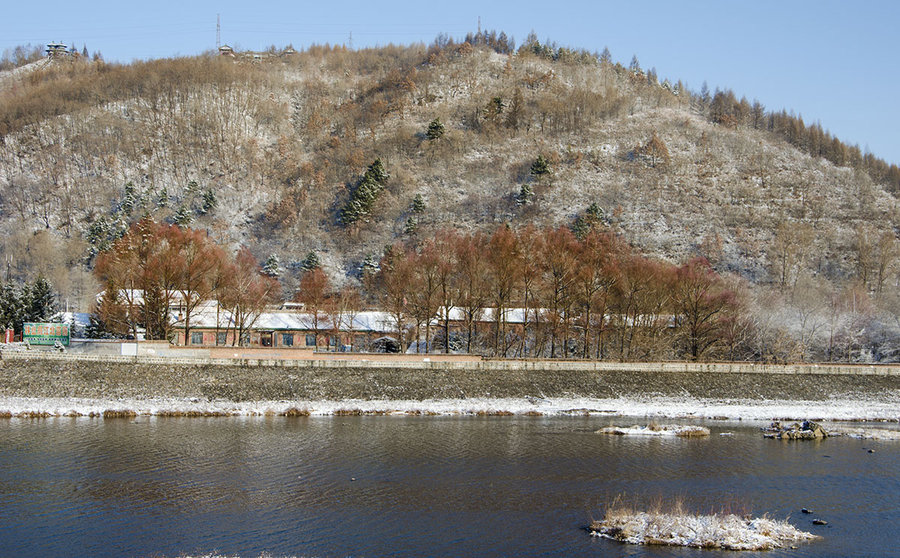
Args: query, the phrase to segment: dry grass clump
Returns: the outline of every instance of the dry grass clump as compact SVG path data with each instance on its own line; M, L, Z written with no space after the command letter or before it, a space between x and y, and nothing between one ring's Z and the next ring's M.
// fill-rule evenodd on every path
M49 418L55 415L46 411L27 411L16 414L16 416L20 418L33 418L31 419L40 418Z
M592 520L589 529L592 535L632 544L684 546L698 548L733 550L767 550L784 547L789 544L814 540L817 536L801 531L786 521L773 520L765 516L754 518L748 514L739 515L723 512L704 515L685 512L683 499L676 499L668 505L658 502L646 511L640 511L624 503L618 496L608 508L602 520Z
M310 411L307 409L300 409L295 407L291 407L280 413L280 416L289 417L306 417L310 416Z
M504 410L480 410L475 413L476 416L513 416L514 413Z
M156 416L163 417L180 418L184 417L189 418L220 417L224 417L233 416L233 414L225 411L210 411L188 410L187 411L181 410L160 410Z
M533 417L543 416L543 413L539 411L530 410L523 413L523 416L535 416Z
M104 410L102 413L102 418L106 419L129 418L133 418L137 416L137 413L133 410Z
M0 418L12 418L13 414L9 411L0 411Z
M682 437L706 437L710 436L710 431L708 428L700 426L689 426L683 427L676 433L677 436Z
M358 409L345 409L341 408L343 409L338 409L333 412L333 416L362 416L363 414L362 410L357 408Z
M647 426L636 425L629 427L624 427L612 426L601 428L597 433L612 435L629 436L664 436L687 437L706 437L710 436L710 430L705 427L693 425L660 425L652 422Z

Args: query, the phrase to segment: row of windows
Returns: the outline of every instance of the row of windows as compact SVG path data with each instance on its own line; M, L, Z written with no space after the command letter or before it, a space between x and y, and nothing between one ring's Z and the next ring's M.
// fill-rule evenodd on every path
M191 332L191 345L204 345L204 332ZM216 333L216 345L223 346L228 345L227 337L227 333L223 332ZM249 333L243 333L243 340L245 345L249 345L250 341L250 337Z
M280 346L284 346L289 347L294 345L294 333L280 333ZM273 336L278 334L264 333L260 335L260 345L264 347L272 347ZM307 334L305 337L305 346L316 346L316 338L314 334Z
M294 333L280 333L280 346L285 346L289 347L294 345ZM204 345L204 332L191 332L191 345ZM266 347L272 347L273 333L264 333L260 335L260 345ZM220 332L216 334L216 344L222 346L227 345L227 332ZM306 334L305 341L306 346L316 346L316 339L314 334ZM250 345L250 336L248 332L243 335L244 345ZM332 338L330 343L334 346L337 342L337 338Z

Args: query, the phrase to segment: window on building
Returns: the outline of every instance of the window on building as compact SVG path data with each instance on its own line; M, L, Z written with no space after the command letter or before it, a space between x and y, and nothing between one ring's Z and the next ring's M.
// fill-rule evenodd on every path
M316 336L313 334L308 334L307 333L305 342L306 346L316 346Z
M203 333L201 332L191 332L191 345L202 345L203 343Z
M281 345L286 346L293 346L294 338L293 334L289 333L282 333Z
M265 347L272 347L273 336L271 332L260 333L260 346Z
M227 333L225 332L218 332L216 336L216 344L220 346L223 346L227 344Z

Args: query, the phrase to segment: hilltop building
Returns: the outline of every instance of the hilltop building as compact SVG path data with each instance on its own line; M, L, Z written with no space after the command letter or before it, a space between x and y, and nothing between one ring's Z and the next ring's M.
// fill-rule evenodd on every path
M62 43L48 43L45 51L48 58L52 60L57 59L66 59L74 57L78 55L76 51L70 50L68 46Z

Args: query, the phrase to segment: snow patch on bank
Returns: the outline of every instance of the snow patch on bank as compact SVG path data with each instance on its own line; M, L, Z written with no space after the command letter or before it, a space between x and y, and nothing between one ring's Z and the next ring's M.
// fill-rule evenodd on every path
M346 415L405 415L514 415L537 416L588 415L660 418L702 418L770 421L775 420L896 421L900 418L900 404L890 399L871 401L851 399L834 399L823 401L774 401L652 397L603 399L575 398L490 398L415 400L275 401L259 401L237 402L224 400L178 399L109 399L0 397L0 417L59 416L128 416L136 415L171 416Z
M831 427L829 434L833 436L837 435L860 439L883 441L900 441L900 431L883 429L870 429L841 427Z

